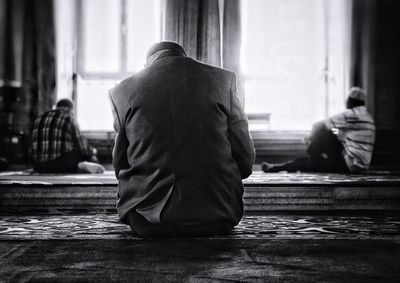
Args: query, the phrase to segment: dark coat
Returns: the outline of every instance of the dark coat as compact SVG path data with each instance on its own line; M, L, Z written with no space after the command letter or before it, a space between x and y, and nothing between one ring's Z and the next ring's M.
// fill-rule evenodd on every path
M167 56L158 60L140 72L125 80L110 91L110 95L114 118L114 127L117 133L113 155L113 163L116 175L119 181L117 207L121 221L125 222L125 216L130 210L134 209L151 223L200 224L222 220L235 225L240 221L243 213L243 187L241 179L250 176L255 157L253 144L249 134L247 118L244 113L237 94L236 77L234 73L204 64L187 57L175 56Z

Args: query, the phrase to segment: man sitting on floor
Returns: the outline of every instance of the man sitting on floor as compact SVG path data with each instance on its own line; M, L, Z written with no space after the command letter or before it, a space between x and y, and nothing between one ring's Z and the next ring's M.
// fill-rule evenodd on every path
M347 109L343 112L327 119L319 122L314 125L307 143L307 156L301 157L282 164L272 164L265 162L261 165L264 172L276 172L283 171L294 172L298 171L307 172L354 172L368 170L371 159L373 150L375 135L375 129L374 120L368 112L365 105L366 96L364 91L358 87L354 87L350 91L347 101Z
M57 102L55 109L47 111L40 115L36 120L34 124L32 140L32 150L34 166L35 171L42 173L73 173L77 172L84 173L103 173L104 169L97 161L94 151L89 145L86 140L81 134L78 126L73 116L73 102L67 99L63 99Z
M132 230L142 237L167 237L198 236L225 233L237 225L243 215L243 185L241 179L246 178L251 174L255 156L252 141L249 134L247 118L243 111L237 93L235 73L201 63L188 57L181 46L172 42L161 42L151 48L147 56L147 67L142 71L125 80L110 91L110 95L114 118L114 126L117 133L113 155L113 163L116 175L119 181L117 207L121 221L131 226Z

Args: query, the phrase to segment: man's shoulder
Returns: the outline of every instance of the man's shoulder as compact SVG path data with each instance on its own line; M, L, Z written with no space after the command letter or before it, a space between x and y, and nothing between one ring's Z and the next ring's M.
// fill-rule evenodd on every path
M344 115L347 117L359 118L363 118L363 119L371 117L371 116L368 111L366 107L367 106L359 106L351 109L347 109L344 111Z
M52 119L57 118L64 115L63 114L61 111L60 111L56 109L50 109L52 110L47 110L38 115L38 118L36 119Z
M38 118L49 116L53 113L54 113L55 109L50 109L52 110L47 110L43 112L41 112L38 116Z
M366 106L359 106L354 108L354 115L356 115L360 120L372 123L373 124L374 124L374 120L372 116L369 112Z
M354 113L359 114L365 114L365 113L369 114L369 113L366 106L362 105L364 106L358 106L353 108Z
M144 75L145 71L145 69L142 70L124 79L114 87L109 90L109 94L111 98L115 99L122 94L128 91L131 92L132 88L136 86L140 83L141 79Z
M191 70L200 69L204 72L207 73L216 80L223 78L230 79L236 76L234 72L215 66L201 62L192 58L188 57L177 57L173 59L174 63L166 61L155 64L154 65L140 71L125 79L113 88L109 90L109 94L113 100L118 100L119 97L124 96L125 93L132 93L133 89L140 88L144 84L148 84L149 82L148 77L154 78L158 73L156 69L164 65L168 65L169 72L173 72L175 68L182 68ZM186 72L189 76L196 72ZM161 73L161 77L163 76Z
M182 70L189 76L196 73L195 70L201 69L205 72L216 74L229 77L233 75L234 73L230 71L217 66L205 63L190 57L172 57L168 60L164 60L156 63L152 66L150 66L150 73L156 73L157 71L156 69L160 67L168 67L168 72L172 71L173 72L178 70Z
M58 127L62 128L65 124L73 123L73 117L69 114L63 111L60 111L56 109L51 109L53 110L48 110L40 114L36 119L35 127L40 125L41 123L43 127L47 127L45 128L53 127L53 126L50 125L56 125L54 127ZM52 123L51 121L57 121L56 123Z
M202 68L207 71L217 73L222 75L223 76L230 77L235 76L235 73L226 69L216 66L201 62L191 58L188 58L194 63L192 64L197 64Z
M366 107L364 106L358 106L360 107L355 107L350 109L346 109L343 111L335 115L328 118L329 121L334 124L339 122L344 123L352 123L350 124L359 123L363 123L368 122L372 124L374 123L372 116L369 113Z

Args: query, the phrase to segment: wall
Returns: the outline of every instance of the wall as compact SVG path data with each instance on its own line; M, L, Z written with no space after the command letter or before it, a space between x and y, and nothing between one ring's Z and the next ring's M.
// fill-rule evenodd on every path
M400 8L400 1L392 0L379 0L377 3L376 15L375 48L375 84L374 107L376 123L379 130L400 130L400 77L399 73L400 63L400 20L399 16Z
M392 0L380 0L376 2L374 13L375 28L372 31L374 40L373 53L371 57L373 61L372 66L374 67L373 74L374 93L372 99L374 116L377 128L376 147L373 162L376 166L394 167L400 168L400 77L399 73L400 63L400 20L399 16L400 6L400 1Z

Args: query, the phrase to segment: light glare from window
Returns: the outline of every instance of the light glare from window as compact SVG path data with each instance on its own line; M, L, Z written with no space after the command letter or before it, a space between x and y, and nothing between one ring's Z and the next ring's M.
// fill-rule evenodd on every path
M343 107L343 86L342 82L345 69L340 69L337 73L329 72L329 84L326 88L326 70L331 71L335 60L340 61L344 59L335 57L336 53L343 53L342 41L338 40L329 42L329 38L334 31L335 36L340 39L345 36L343 26L339 26L336 21L329 22L332 18L337 19L337 14L344 14L343 0L252 0L242 2L242 46L241 65L244 78L245 102L245 109L248 114L270 114L269 129L274 130L309 130L313 123L326 117L329 113L330 101L339 101ZM336 86L337 94L327 93L333 84L340 84L340 89ZM328 51L329 46L334 52Z

